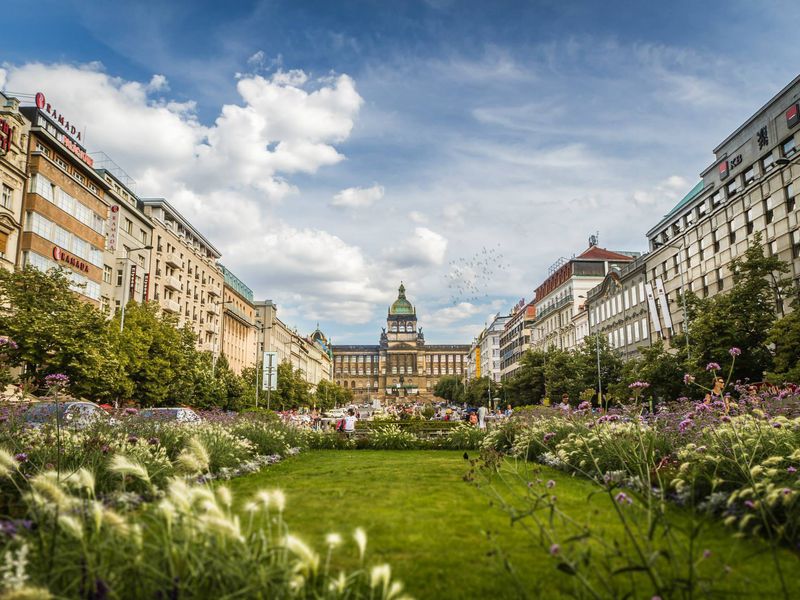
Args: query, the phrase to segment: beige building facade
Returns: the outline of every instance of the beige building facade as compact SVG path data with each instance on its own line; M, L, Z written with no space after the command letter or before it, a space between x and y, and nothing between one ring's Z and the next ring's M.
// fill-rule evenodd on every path
M336 383L353 391L355 397L360 400L400 401L432 398L434 388L440 377L448 375L464 378L466 371L470 345L427 345L422 330L417 327L416 309L405 296L405 288L401 283L397 299L389 308L386 325L381 334L379 345L332 345L334 365L333 379Z
M19 256L19 246L22 230L22 215L23 199L27 177L27 161L28 139L30 124L28 120L19 110L19 100L0 93L0 167L0 267L9 270L15 269Z
M174 208L164 198L141 198L145 213L153 222L153 244L151 267L153 271L152 298L159 303L161 309L177 317L179 327L188 324L197 336L198 350L211 352L216 356L220 350L220 335L222 324L221 311L223 287L223 275L217 264L220 252Z
M256 316L252 290L242 282L239 278L223 265L219 265L223 275L224 280L222 306L222 325L221 344L222 352L228 360L230 368L239 375L245 367L253 367L256 363L256 347L257 343Z

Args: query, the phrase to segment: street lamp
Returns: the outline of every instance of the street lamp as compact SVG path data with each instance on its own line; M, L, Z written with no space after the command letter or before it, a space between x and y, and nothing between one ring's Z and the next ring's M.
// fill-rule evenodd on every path
M122 299L121 313L120 326L120 333L122 333L124 326L125 313L126 301L126 291L127 284L126 280L123 280ZM125 271L127 266L127 261L131 260L130 257L130 253L135 251L144 250L152 250L153 246L151 245L147 245L142 247L129 249L124 250L126 254L125 259L125 265L123 270Z
M595 331L596 353L597 371L598 385L598 402L601 408L603 408L602 391L601 360L600 362L599 327L599 322ZM579 295L578 298L584 298L588 303L588 298L583 295ZM608 296L607 290L602 297L604 298ZM590 327L590 333L591 331L591 325ZM587 311L588 313L588 306Z
M684 258L682 255L679 260L680 270L681 291L682 301L683 324L686 342L687 362L690 362L690 348L689 323L686 302L686 295L684 273ZM665 246L678 249L685 255L685 239L681 238L680 246L663 242L653 241L654 250Z
M545 341L542 348L544 365L543 374L545 393L545 398L549 398L547 387L547 378L546 374L547 360L547 346ZM538 331L542 339L544 340L544 327L540 326L539 327L535 327L531 328L535 331Z

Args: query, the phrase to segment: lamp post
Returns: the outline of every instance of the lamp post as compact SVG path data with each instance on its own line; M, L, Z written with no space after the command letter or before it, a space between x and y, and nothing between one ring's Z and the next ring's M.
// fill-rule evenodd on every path
M122 333L124 326L126 299L126 293L127 281L123 279L122 300L120 326L120 333ZM152 250L153 246L151 245L147 245L142 247L129 249L125 249L125 259L124 271L127 271L127 263L130 259L130 253L135 251L144 250Z
M263 348L263 342L260 340L256 340L256 352L257 350L255 365L255 408L258 408L259 398L260 393L259 386L259 378L260 370L258 365L259 361L259 347ZM273 327L264 325L259 321L257 319L255 328L259 333L263 333L264 331L272 328Z
M596 355L597 371L598 393L598 403L602 409L603 407L602 382L600 352L599 337L600 334L599 329L599 322L596 325L595 337ZM588 298L584 295L579 295L578 298L584 298L588 303ZM607 298L608 294L608 290L600 297ZM591 324L590 326L590 334L591 332ZM587 314L589 309L587 308ZM623 336L624 334L624 328L623 330Z
M689 323L686 302L686 296L683 260L684 256L681 256L679 261L680 269L681 294L682 300L683 324L686 342L687 362L690 362L690 348ZM654 248L657 249L664 246L679 249L683 255L685 252L685 239L681 238L680 246L673 244L666 244L668 243L654 241Z
M542 348L543 356L543 376L545 392L545 398L549 398L547 387L547 377L546 373L547 363L547 348L546 343L543 343L543 350ZM544 340L544 327L540 326L538 327L533 327L532 330L539 332L540 337Z

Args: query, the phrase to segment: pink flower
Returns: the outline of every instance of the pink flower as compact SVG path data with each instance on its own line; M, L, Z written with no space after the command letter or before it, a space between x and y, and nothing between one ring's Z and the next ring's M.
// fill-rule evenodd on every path
M549 551L551 556L555 556L559 554L560 552L560 547L559 545L554 543L550 547Z
M787 472L790 474L797 472L797 470L794 466L790 466L787 468Z
M721 369L720 365L719 364L714 362L709 362L706 367L706 371L717 371Z
M633 503L633 501L628 495L623 492L619 492L615 497L616 502L620 503L618 504L623 504L627 503L629 505Z
M740 349L736 347L729 348L729 352L732 357L735 357L741 355L741 349Z
M556 483L555 481L551 479L551 480L548 481L546 485L547 488L551 488L555 487Z
M684 382L685 385L689 385L695 381L695 377L692 375L688 373L686 373L683 378Z

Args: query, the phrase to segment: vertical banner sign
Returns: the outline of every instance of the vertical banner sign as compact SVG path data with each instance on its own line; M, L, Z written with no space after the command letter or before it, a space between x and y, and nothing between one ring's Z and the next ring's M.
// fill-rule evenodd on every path
M656 307L655 299L653 289L650 283L646 283L645 288L650 315L652 323L656 332L661 333L662 330L661 325Z
M143 302L148 302L149 290L150 276L149 272L144 274L143 279Z
M277 352L263 352L262 373L262 391L270 390L274 391L277 390Z
M663 282L661 278L657 278L655 281L658 299L664 321L664 327L673 330L673 324L671 318L669 306L664 287Z
M106 249L112 251L116 251L117 241L117 232L119 220L119 207L115 205L110 207L110 213L107 226L108 228L106 242Z
M134 299L136 279L136 269L137 269L136 265L132 265L130 273L130 283L128 299Z

